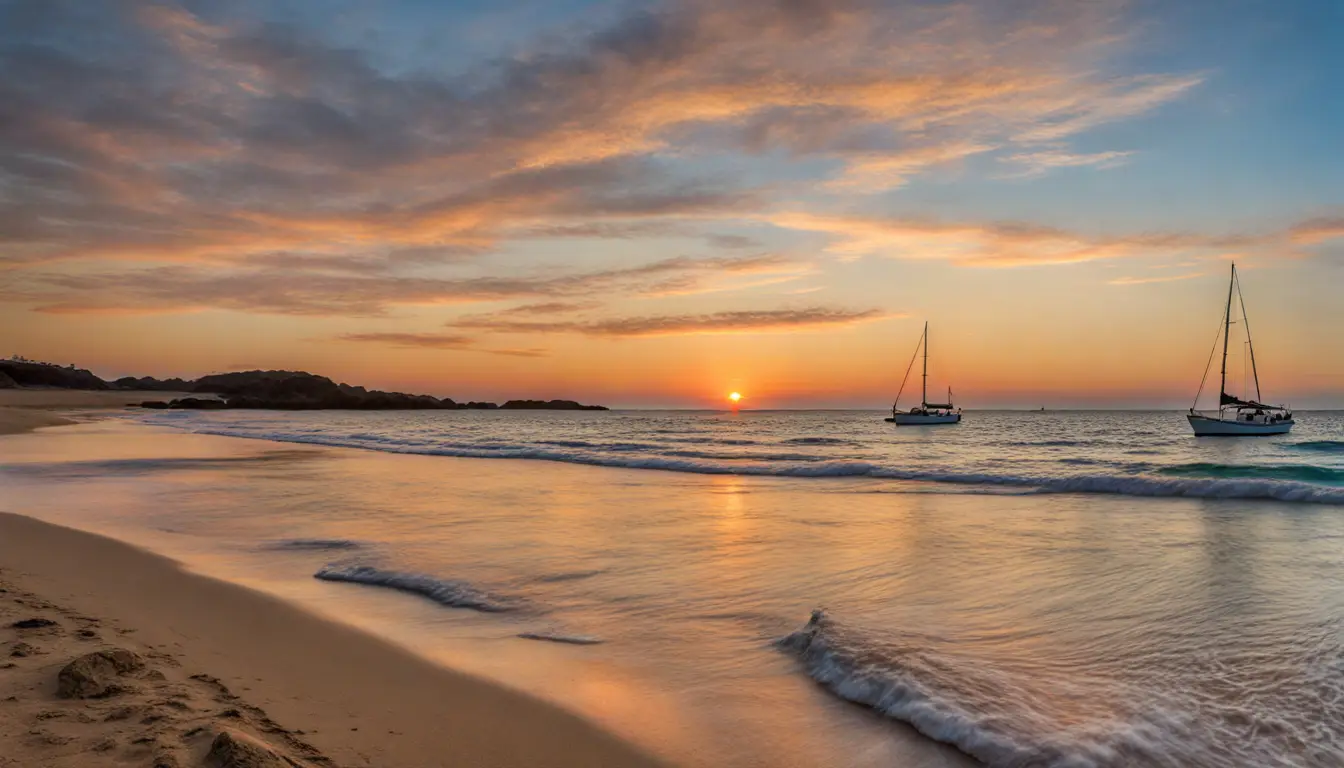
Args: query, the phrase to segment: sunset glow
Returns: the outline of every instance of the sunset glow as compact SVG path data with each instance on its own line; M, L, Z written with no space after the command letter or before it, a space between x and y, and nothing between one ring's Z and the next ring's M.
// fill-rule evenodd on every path
M953 382L966 406L1188 406L1206 359L1231 258L1242 268L1267 396L1301 406L1344 406L1344 177L1340 172L1344 112L1330 76L1344 69L1344 52L1318 31L1340 20L1330 0L1226 8L1200 3L968 3L651 0L611 5L569 0L524 13L514 6L393 0L376 4L134 2L49 4L40 14L0 9L0 62L19 75L0 84L10 129L0 135L0 353L81 365L103 375L189 376L245 368L302 369L365 386L480 400L559 397L631 407L716 407L704 381L747 381L756 408L888 406L926 319L936 355L930 381Z
M737 392L733 392L728 395L728 399L734 404L736 404L742 399L742 395Z

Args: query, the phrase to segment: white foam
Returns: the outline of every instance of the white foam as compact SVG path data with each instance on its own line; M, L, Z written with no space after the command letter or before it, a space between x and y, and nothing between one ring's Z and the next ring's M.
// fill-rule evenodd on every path
M1262 679L1253 682L1260 689L1244 689L1245 681L1225 679L1227 697L1203 697L1177 681L1167 690L1150 684L1139 689L1110 678L1082 679L1075 670L1055 675L1048 667L1004 668L984 658L954 652L956 643L913 634L877 638L836 624L823 612L817 610L803 628L781 639L777 644L798 657L808 675L836 695L907 723L929 737L954 746L994 768L1128 768L1132 766L1283 766L1344 764L1338 733L1321 721L1317 693L1337 691L1334 684L1301 692L1302 701L1282 700L1275 706L1258 699L1264 695Z

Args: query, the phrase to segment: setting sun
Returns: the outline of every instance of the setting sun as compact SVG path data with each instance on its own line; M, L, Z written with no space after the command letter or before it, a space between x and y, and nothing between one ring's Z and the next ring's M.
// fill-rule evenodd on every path
M735 404L741 400L742 396L739 392L733 392L728 395L728 399Z

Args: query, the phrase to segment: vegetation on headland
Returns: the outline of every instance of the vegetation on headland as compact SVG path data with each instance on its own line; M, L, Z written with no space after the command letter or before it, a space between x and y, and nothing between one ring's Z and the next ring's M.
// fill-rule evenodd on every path
M602 406L583 405L569 400L512 400L500 405L488 402L458 403L449 398L381 391L335 382L329 378L301 371L259 370L206 375L194 380L125 377L110 383L83 369L58 366L15 357L0 361L0 388L39 387L68 389L154 391L193 393L205 396L180 398L166 402L152 401L142 404L149 408L204 409L234 408L239 409L312 410L454 410L458 409L553 410L608 410Z

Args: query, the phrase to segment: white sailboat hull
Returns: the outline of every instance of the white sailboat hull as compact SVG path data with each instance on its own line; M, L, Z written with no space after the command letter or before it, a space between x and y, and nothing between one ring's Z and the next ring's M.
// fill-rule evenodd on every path
M930 425L955 424L961 421L961 413L941 414L923 414L899 413L885 419L886 422L893 423L897 425Z
M1265 423L1261 422L1250 422L1210 417L1197 414L1188 414L1187 417L1196 436L1266 436L1288 434L1294 424L1292 420Z

